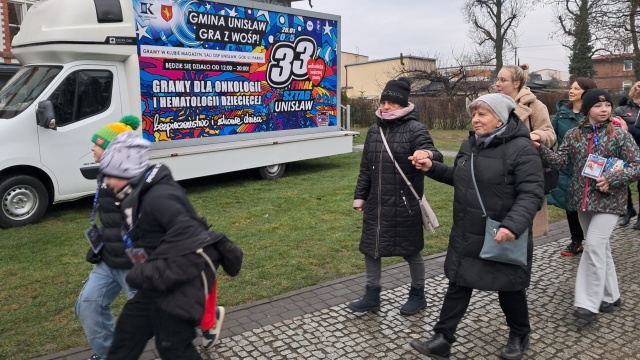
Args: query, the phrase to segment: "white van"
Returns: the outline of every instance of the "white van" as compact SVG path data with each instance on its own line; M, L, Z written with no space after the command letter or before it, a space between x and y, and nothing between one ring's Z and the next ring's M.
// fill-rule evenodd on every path
M49 204L73 200L95 193L97 165L93 160L90 138L99 128L131 113L142 118L141 135L152 142L151 162L165 162L178 180L259 167L263 178L271 179L281 177L287 162L352 152L352 133L341 125L339 79L339 17L267 4L246 1L150 0L45 0L31 7L12 43L12 51L23 67L0 92L0 227L10 227L34 223L43 216ZM193 99L177 107L175 101ZM199 18L187 19L195 11ZM198 81L197 92L192 87Z

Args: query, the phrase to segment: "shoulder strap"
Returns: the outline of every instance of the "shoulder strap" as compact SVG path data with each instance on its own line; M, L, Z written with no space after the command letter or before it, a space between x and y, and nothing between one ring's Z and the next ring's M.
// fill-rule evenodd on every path
M394 164L404 180L419 203L421 199L413 187L412 183L409 181L395 160L391 152L387 142L382 128L378 127L385 147Z
M483 212L483 217L487 218L487 216L484 205L479 192L476 181L474 171L474 154L472 150L471 155L471 174L474 187L480 204Z
M216 269L213 263L208 255L207 256L202 247L195 251L197 252L196 253L201 255L204 258L211 268L214 274L215 277L216 275ZM201 274L203 281L204 286L205 300L209 292L207 281L207 278L204 271L202 271Z

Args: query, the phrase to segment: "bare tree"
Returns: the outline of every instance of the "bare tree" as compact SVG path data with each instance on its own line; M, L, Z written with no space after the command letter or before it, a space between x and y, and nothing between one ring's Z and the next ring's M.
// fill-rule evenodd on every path
M388 75L392 78L403 76L411 80L413 92L435 97L442 96L450 97L459 96L464 96L470 99L475 99L479 93L485 92L491 84L491 80L492 76L488 68L493 65L489 60L480 53L465 53L464 50L456 55L452 49L452 54L450 55L453 60L444 65L439 55L429 57L437 60L437 67L419 66L393 68Z
M560 4L558 16L561 32L565 39L576 39L580 36L584 37L585 27L580 30L577 26L571 29L572 20L575 25L575 19L585 24L584 13L572 11L578 8L577 3L588 3L588 31L592 32L590 38L592 47L591 56L595 54L618 54L633 53L633 68L636 79L640 79L640 52L638 20L640 5L640 0L549 0L553 3Z
M495 62L494 75L503 67L503 61L506 50L514 47L517 39L517 28L528 11L531 10L536 2L531 0L466 0L462 10L465 18L471 26L469 33L470 38L484 51L493 51Z
M593 19L602 6L602 0L552 0L551 2L554 6L558 28L555 34L565 48L570 49L569 64L569 71L572 78L583 77L592 77L595 73L592 60L593 55L601 49L594 48L595 39L591 31L593 24L597 24Z

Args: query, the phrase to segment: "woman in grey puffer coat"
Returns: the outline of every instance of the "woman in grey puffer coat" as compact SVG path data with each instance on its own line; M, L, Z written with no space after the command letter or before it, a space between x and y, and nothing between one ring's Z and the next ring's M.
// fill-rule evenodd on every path
M424 179L422 172L413 167L408 159L417 151L424 151L425 155L436 161L442 161L442 155L435 147L426 127L418 121L413 104L408 102L410 90L410 81L404 77L388 82L380 98L381 104L376 113L377 123L369 128L363 151L359 175L355 191L353 208L364 213L362 233L359 250L365 255L366 279L366 292L363 298L347 305L354 312L379 311L380 301L381 257L402 256L409 263L412 281L408 301L399 309L402 315L413 315L426 306L424 291L424 263L420 253L424 246L424 242L421 211L417 200L395 166L393 160L394 158L420 197L423 193ZM383 132L393 155L392 159L384 146L380 132Z

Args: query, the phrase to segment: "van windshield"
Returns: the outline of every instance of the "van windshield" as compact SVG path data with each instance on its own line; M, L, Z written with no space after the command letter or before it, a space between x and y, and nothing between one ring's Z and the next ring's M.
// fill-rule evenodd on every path
M29 107L33 102L47 87L54 78L58 75L62 68L61 66L31 66L22 68L18 71L0 91L0 118L5 119L9 119L15 117Z

